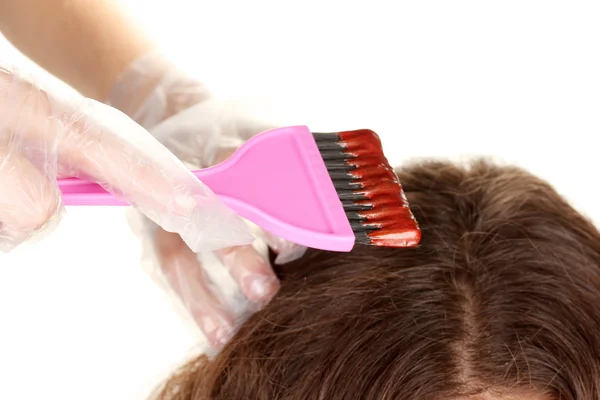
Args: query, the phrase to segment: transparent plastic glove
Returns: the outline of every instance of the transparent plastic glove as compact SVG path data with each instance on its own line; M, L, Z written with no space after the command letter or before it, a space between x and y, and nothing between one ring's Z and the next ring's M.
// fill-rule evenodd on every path
M239 322L250 313L259 309L271 299L278 289L279 283L271 267L268 257L267 246L278 253L277 262L286 262L303 254L304 248L271 235L253 226L257 240L253 245L236 246L209 254L199 254L186 246L178 235L165 232L146 220L135 217L131 219L134 230L142 236L146 263L153 276L177 296L212 348L216 349L230 338ZM201 84L181 72L157 54L151 54L135 62L119 79L108 102L123 110L149 129L151 133L192 169L208 167L227 159L247 138L273 127L245 115L238 109L229 107L213 98Z
M217 197L205 186L196 179L180 161L144 129L122 113L107 106L71 93L59 95L44 90L16 72L0 67L0 250L7 251L54 226L62 214L63 208L61 197L56 181L57 177L78 177L96 182L119 198L128 202L165 230L178 233L189 246L197 251L218 249L226 246L252 243L253 238L243 220L219 202Z

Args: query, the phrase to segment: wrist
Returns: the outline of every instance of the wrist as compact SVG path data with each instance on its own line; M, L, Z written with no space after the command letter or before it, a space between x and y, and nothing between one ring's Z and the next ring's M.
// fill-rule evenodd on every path
M64 0L32 0L0 1L0 29L9 41L21 52L44 69L65 82L86 97L101 101L105 99L116 78L131 62L154 48L156 44L135 22L116 1Z

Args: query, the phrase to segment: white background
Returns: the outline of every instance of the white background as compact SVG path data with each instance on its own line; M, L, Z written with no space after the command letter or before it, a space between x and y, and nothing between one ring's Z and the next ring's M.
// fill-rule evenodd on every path
M299 1L187 0L153 1L123 1L173 59L226 95L245 101L257 111L287 122L308 124L314 130L337 130L369 127L381 134L387 154L394 165L413 157L489 155L520 164L547 179L580 210L600 222L598 199L599 152L596 145L600 127L600 10L597 2L535 1L385 1ZM43 242L23 247L8 255L0 255L0 398L13 400L49 398L99 400L142 399L188 352L195 341L164 296L139 266L140 250L124 219L122 209L70 209L61 226ZM2 42L0 53L18 63L22 61Z

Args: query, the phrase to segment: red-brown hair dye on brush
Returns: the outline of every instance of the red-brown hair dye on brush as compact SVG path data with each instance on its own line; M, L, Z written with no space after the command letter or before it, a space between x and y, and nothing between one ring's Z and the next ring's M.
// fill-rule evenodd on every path
M418 224L410 210L409 205L397 176L383 153L381 140L375 132L367 129L338 133L345 153L352 157L346 163L355 168L348 172L361 187L353 192L362 196L366 199L354 201L356 205L373 206L370 210L357 211L358 215L363 218L363 224L378 227L366 233L371 245L391 247L412 247L417 246L421 238L421 234Z

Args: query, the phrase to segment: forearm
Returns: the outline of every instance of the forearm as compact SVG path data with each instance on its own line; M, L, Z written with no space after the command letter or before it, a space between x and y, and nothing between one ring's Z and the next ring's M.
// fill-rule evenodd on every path
M86 96L97 100L104 101L119 74L136 59L153 48L154 44L112 0L0 0L0 30L15 46L32 60L51 73L69 84Z

